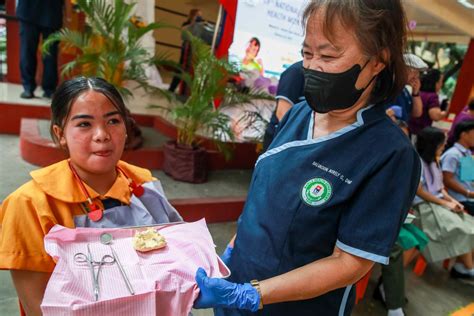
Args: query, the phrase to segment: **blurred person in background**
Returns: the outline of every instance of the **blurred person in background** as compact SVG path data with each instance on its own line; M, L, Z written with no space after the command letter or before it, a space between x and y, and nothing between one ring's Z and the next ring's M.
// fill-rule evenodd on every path
M449 194L462 203L467 211L474 216L474 162L470 148L474 147L474 119L463 121L457 124L454 131L454 145L443 154L441 158L441 162L444 184L447 188Z
M37 85L35 79L37 67L37 54L39 42L41 37L43 41L50 35L60 29L62 25L63 7L63 0L18 0L18 4L16 10L16 14L20 22L20 69L22 84L24 90L19 97L29 99L35 97L34 92ZM42 56L43 70L41 85L43 90L43 97L50 99L56 88L58 80L58 67L57 63L58 51L58 41L51 46L49 53Z
M191 67L191 49L189 41L182 36L182 41L179 62L184 72L190 71ZM188 27L193 25L194 23L198 23L204 21L202 17L202 10L195 8L191 9L186 20L182 23L181 28L184 32ZM175 75L173 78L168 90L174 92L179 85L182 81L180 76Z
M464 107L456 116L454 120L448 133L448 138L446 147L449 148L454 144L455 140L454 133L456 126L460 123L464 121L470 120L474 120L474 98L471 98L467 106Z
M444 185L442 166L439 161L445 146L446 134L441 130L434 127L425 127L417 136L415 147L421 158L423 167L421 181L415 198L413 202L413 208L417 217L417 223L430 240L422 253L428 262L438 262L455 257L457 262L451 271L451 276L458 278L474 279L473 249L474 245L474 218L468 214L464 212L464 206L447 192ZM447 170L447 161L443 169Z
M276 107L266 128L263 143L263 151L266 151L276 134L278 128L278 124L291 107L300 102L304 101L304 74L302 61L299 61L287 68L282 74L279 81L276 96Z
M420 95L423 105L423 112L420 117L412 117L409 122L410 132L415 135L425 128L432 125L433 121L438 121L448 117L449 109L443 111L440 107L439 96L438 94L443 85L443 74L437 69L430 69L422 74L421 79Z
M387 114L391 117L391 107L396 106L400 107L401 111L399 119L403 121L408 122L412 117L417 118L421 116L423 112L423 104L420 95L420 89L421 85L420 78L420 71L426 70L428 66L421 58L416 55L407 52L404 56L404 60L407 67L407 80L406 85L402 91L393 102L387 105Z

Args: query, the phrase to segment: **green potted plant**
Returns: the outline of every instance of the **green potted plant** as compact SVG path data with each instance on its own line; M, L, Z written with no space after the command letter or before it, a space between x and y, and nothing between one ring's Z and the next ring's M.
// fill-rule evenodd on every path
M130 15L136 3L126 3L122 0L115 0L113 4L109 4L104 0L77 0L77 8L86 15L86 26L84 32L77 31L65 28L49 36L43 45L43 50L47 53L50 45L59 40L65 49L77 49L78 53L75 59L65 64L62 69L62 75L79 74L89 76L99 76L116 86L125 97L132 94L130 90L124 86L127 81L133 81L140 87L148 91L164 93L162 89L150 86L147 82L145 67L157 64L157 57L152 55L140 45L140 41L143 36L151 31L165 27L164 23L152 23L145 25L138 17Z
M177 127L177 139L169 142L164 146L164 158L163 171L175 179L189 182L198 183L207 181L207 153L202 144L206 137L214 143L218 150L222 152L227 159L231 157L230 142L235 138L229 123L229 117L218 110L225 106L248 103L255 99L269 99L274 100L272 96L266 93L252 90L245 92L230 81L238 74L237 66L225 59L218 59L212 52L210 47L200 39L185 31L184 37L190 41L191 45L193 70L191 74L182 72L181 77L186 84L190 92L188 98L183 102L176 98L169 109L157 106L168 111ZM216 100L220 100L220 107L216 108L214 104Z
M165 55L159 56L152 55L140 45L140 41L145 34L154 30L166 27L163 23L151 23L147 25L138 17L131 14L136 3L126 3L122 0L115 0L112 5L103 0L76 0L76 9L84 13L86 18L86 26L83 32L64 28L48 37L43 44L43 50L46 54L54 42L60 41L65 50L76 50L77 54L75 59L65 64L62 68L62 76L78 75L102 77L116 87L126 99L133 93L126 87L126 83L134 83L134 88L142 88L149 94L160 94L170 99L169 93L165 90L151 85L147 82L146 67L154 67L158 65L168 65L176 68L176 64L166 59ZM139 126L132 119L130 123L131 133L127 146L128 149L135 149L141 147L143 140Z

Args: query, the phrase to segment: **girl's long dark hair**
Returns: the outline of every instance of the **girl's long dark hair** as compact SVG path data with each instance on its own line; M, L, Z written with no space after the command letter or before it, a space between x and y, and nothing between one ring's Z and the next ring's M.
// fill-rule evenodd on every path
M421 158L428 164L435 161L436 156L436 152L440 145L444 144L446 136L444 132L437 128L433 127L426 127L418 134L416 144L416 149Z

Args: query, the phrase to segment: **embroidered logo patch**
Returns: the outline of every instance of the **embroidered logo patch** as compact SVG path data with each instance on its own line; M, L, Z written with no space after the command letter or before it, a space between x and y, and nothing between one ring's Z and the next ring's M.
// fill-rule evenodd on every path
M332 192L332 188L330 183L324 179L320 178L315 178L306 182L302 190L302 200L309 205L314 206L318 206L323 204L327 202L331 198Z

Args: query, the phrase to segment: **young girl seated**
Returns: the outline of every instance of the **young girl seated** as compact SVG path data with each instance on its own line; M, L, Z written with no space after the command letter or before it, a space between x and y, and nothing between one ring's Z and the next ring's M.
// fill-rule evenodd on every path
M115 227L156 224L166 222L180 221L181 217L166 199L158 181L152 177L150 171L120 161L127 138L127 123L129 119L123 100L117 90L103 79L79 77L64 82L57 90L53 98L51 106L52 111L51 132L53 139L69 154L70 158L31 173L32 180L22 186L5 199L0 209L0 269L11 270L11 275L21 304L27 315L41 315L40 305L47 283L55 266L53 259L44 251L43 238L55 224L71 228L76 227Z
M444 148L446 137L442 131L433 127L427 127L418 134L416 148L422 160L423 169L421 182L414 201L414 207L420 222L421 228L430 240L423 253L428 262L434 262L456 257L457 263L451 272L452 276L457 277L474 278L473 252L474 242L474 218L465 212L463 205L448 194L443 186L443 175L438 160Z

